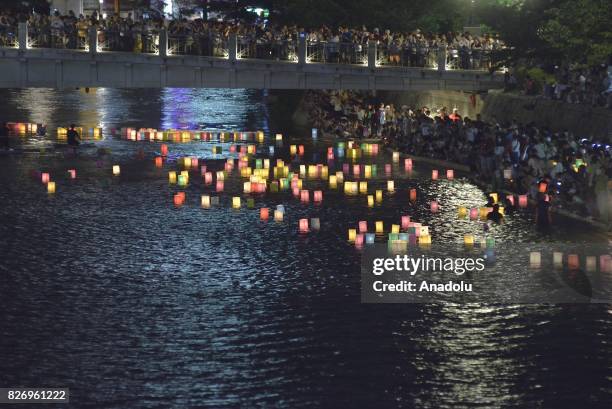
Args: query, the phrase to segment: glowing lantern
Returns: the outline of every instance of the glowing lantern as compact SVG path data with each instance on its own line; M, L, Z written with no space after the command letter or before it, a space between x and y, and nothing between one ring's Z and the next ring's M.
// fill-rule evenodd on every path
M579 256L575 254L569 254L568 257L568 268L571 269L577 269L580 267Z
M608 273L612 272L612 256L605 254L607 255L601 255L600 258L600 272L603 272Z
M75 179L76 177L76 171L75 169L71 169L69 170L68 171L69 176L70 174L70 179Z
M394 224L392 224L391 228L391 232L394 233L399 233L400 231L400 225Z
M410 216L404 215L405 216L401 216L401 228L403 229L407 229L409 226L410 220Z
M393 162L399 162L400 158L400 153L396 151L394 153L393 151L392 158Z
M366 244L374 244L375 240L375 234L373 233L369 233L365 234L365 240Z
M190 182L189 181L189 172L187 171L181 171L180 176L183 176L185 180L186 183Z
M528 201L527 195L519 195L519 207L523 208L527 207Z
M365 181L361 181L363 182L359 182L359 192L362 194L367 194L368 188L368 183Z
M410 201L415 202L417 198L417 194L416 189L410 189L409 194Z
M233 197L232 202L232 207L235 209L237 209L241 207L241 198L239 197Z
M586 260L585 268L587 272L592 272L596 271L597 265L597 258L594 256L588 256L587 255Z
M280 133L275 135L275 140L278 142L282 141L283 139L282 133L281 135Z
M507 201L511 203L512 206L516 205L515 204L515 200L514 195L511 194L506 196Z
M437 201L432 201L430 204L430 211L433 213L437 213L439 208L439 205Z
M553 266L558 268L563 266L563 253L561 252L553 252Z
M314 139L316 139L318 135L318 133L317 128L312 128L311 131L311 137Z
M376 221L375 224L375 232L378 233L383 233L384 231L384 225L383 221Z
M216 174L217 181L224 181L225 179L225 172L223 171L217 171Z
M337 179L336 175L330 175L329 178L329 187L333 189L337 188Z
M464 235L464 244L468 246L473 246L474 244L474 236L472 235Z
M295 145L290 145L290 155L295 155L297 152L297 146Z
M114 176L119 176L120 174L120 166L118 165L114 165L112 168L112 172Z
M539 193L546 193L548 185L546 182L543 181L539 183L538 188Z
M155 166L159 168L161 168L163 164L163 158L161 157L156 157L155 160Z
M283 221L284 212L283 212L279 210L275 210L274 213L274 220L278 222Z
M503 173L504 179L508 180L512 179L512 169L508 168L506 170L505 168Z
M418 240L419 245L430 245L431 243L431 236L429 235L423 235L419 237Z
M314 191L314 202L320 203L323 199L323 195L322 191L318 190L316 191Z
M184 200L183 196L180 194L175 194L173 197L173 199L175 206L180 206L183 204Z
M168 174L169 183L172 184L178 183L177 182L177 175L175 171L170 171Z
M359 177L360 173L360 165L356 164L357 165L353 165L353 172L354 176Z
M496 193L490 193L489 196L490 197L493 199L493 204L498 203L498 194Z
M336 176L338 184L339 183L343 183L344 181L344 173L340 171L338 172L336 172Z
M392 192L391 193L395 191L395 187L394 182L393 180L388 180L387 183L387 188L388 192Z
M41 176L41 180L43 184L47 184L50 180L50 176L49 173L42 173Z
M304 145L299 145L298 148L298 155L302 156L303 154L304 156L305 150Z
M367 203L368 207L374 207L374 195L368 195L367 198Z
M320 230L320 219L318 218L311 218L310 221L310 227L311 229L316 231Z
M160 148L161 156L167 156L168 154L168 146L166 144L162 144Z
M204 181L206 185L211 184L213 179L212 172L205 172L204 177Z
M183 175L182 174L178 176L178 185L181 186L186 186L187 184L187 178Z
M364 240L364 235L362 234L357 234L355 238L355 247L360 248L363 246Z
M383 191L381 190L376 190L375 193L375 198L377 203L381 203L383 200Z
M56 191L56 186L55 182L51 181L48 181L47 184L47 192L51 194L55 193Z
M406 158L404 162L404 166L406 171L408 171L412 169L413 165L412 159L410 158Z
M392 171L392 167L391 164L385 164L385 173L387 176L391 175Z
M448 180L453 180L454 178L454 170L450 169L449 168L446 172L446 176Z
M432 180L437 180L438 178L438 170L432 170Z
M367 221L359 221L358 226L359 232L361 233L363 233L367 232Z
M219 192L223 192L224 190L224 181L222 180L217 180L216 185L216 191Z
M465 218L467 214L467 208L462 206L458 208L458 217L461 218Z
M210 196L208 195L202 195L201 198L201 206L204 208L210 208L211 203Z
M365 165L364 168L364 177L368 179L371 178L372 174L372 169L371 165Z
M540 268L541 266L541 253L539 252L530 252L530 267L535 268Z
M308 203L310 199L309 198L309 191L307 190L301 190L300 193L300 198L301 202L306 203Z
M348 229L348 241L351 242L355 241L355 240L357 233L356 229Z

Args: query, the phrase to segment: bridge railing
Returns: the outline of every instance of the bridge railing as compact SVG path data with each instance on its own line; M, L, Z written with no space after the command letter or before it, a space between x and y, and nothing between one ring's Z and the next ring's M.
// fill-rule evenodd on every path
M256 59L295 62L300 64L315 63L327 63L366 66L370 68L390 66L425 68L441 70L453 69L472 70L487 70L495 63L495 52L491 50L445 47L401 47L377 43L358 44L347 42L307 41L304 34L295 39L282 40L276 39L264 40L249 36L224 35L215 32L193 33L189 34L169 33L164 29L141 32L94 28L85 33L79 30L68 32L50 27L42 28L34 27L29 29L26 23L20 23L17 31L8 29L0 30L0 47L12 47L24 50L30 48L54 48L80 50L95 53L109 51L116 51L159 55L163 57L175 55L188 55L226 58L233 62L239 59Z

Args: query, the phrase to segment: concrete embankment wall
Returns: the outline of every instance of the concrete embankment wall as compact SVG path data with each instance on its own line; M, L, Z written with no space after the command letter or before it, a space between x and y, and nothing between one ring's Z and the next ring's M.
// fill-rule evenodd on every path
M546 126L556 131L568 130L578 135L585 136L594 136L602 140L607 139L612 141L612 110L583 104L569 104L550 100L503 93L496 91L470 98L470 93L451 91L427 91L423 92L410 92L400 93L394 92L378 93L382 99L391 101L399 106L404 105L415 107L427 106L433 109L447 107L449 111L454 107L458 108L461 115L473 118L480 113L484 120L503 122L514 118L521 123L533 122L542 127Z

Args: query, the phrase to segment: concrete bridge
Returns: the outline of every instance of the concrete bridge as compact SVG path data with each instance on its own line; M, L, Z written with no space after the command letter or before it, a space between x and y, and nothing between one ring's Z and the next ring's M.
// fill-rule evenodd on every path
M503 74L472 70L446 70L446 53L438 53L438 69L383 66L378 64L376 44L369 44L367 58L362 65L315 63L309 62L305 38L300 39L294 61L276 61L240 58L236 37L229 37L227 57L206 57L186 55L173 55L168 48L168 36L164 29L160 32L158 48L156 54L102 51L98 44L98 36L95 29L90 30L88 42L82 50L35 48L28 46L27 23L20 23L17 42L14 47L0 48L0 88L49 88L96 87L135 88L183 87L218 88L293 89L347 89L403 91L414 90L449 90L482 91L503 87Z

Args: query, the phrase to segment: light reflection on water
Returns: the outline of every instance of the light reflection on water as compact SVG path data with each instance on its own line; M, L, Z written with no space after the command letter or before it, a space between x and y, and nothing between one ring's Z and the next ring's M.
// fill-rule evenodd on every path
M360 254L345 241L347 229L359 220L383 220L387 226L406 213L431 226L434 242L454 243L467 232L480 234L482 224L456 218L456 205L483 206L484 192L465 180L430 182L430 168L417 166L412 176L396 170L397 195L387 195L381 207L367 209L364 196L349 197L325 189L323 205L302 205L285 194L256 197L256 208L283 203L287 209L285 223L260 222L256 210L230 210L231 196L241 193L241 180L235 174L228 179L219 209L201 210L199 195L211 190L196 177L187 189L187 204L176 210L171 200L176 188L166 184L169 165L157 170L151 161L159 146L107 138L84 150L78 160L53 153L0 156L0 249L2 253L0 291L0 378L2 385L71 387L71 407L139 408L152 407L459 407L606 407L612 392L610 376L612 319L608 306L360 305L359 286ZM202 124L209 128L261 129L267 127L266 98L256 91L226 90L105 90L94 92L38 90L1 91L0 111L6 118L48 123L50 128L72 122L109 128L125 126L186 127ZM548 236L534 231L531 214L523 211L489 233L502 242L588 241L595 236L587 227L567 222ZM213 158L210 143L170 144L173 154ZM31 172L49 169L58 183L58 194L49 198ZM297 220L303 217L320 217L323 230L309 235L297 235ZM315 151L321 159L328 142L304 140L308 162ZM407 205L407 188L419 189L418 206ZM26 140L25 147L53 146L53 139ZM381 170L369 188L385 189L386 179ZM440 213L432 216L426 204L434 198L441 203ZM100 159L94 155L97 146L110 148L112 157ZM76 167L79 178L72 182L63 176L66 169ZM122 177L110 177L110 165L121 163ZM324 186L320 181L307 181L309 190ZM136 151L142 147L147 160L137 160ZM379 170L389 158L379 157Z

